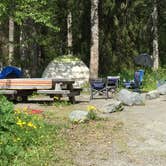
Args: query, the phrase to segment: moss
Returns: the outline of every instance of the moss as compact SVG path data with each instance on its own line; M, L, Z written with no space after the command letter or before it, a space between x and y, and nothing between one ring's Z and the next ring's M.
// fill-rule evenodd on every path
M62 55L64 56L60 56L54 59L54 62L68 62L77 61L81 61L79 58L72 55Z

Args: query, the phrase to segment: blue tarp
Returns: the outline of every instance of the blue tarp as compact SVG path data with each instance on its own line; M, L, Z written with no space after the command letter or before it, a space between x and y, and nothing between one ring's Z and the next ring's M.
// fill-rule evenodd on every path
M22 72L19 68L12 66L7 66L5 67L4 67L2 71L0 73L0 79L11 78L18 78L22 77Z

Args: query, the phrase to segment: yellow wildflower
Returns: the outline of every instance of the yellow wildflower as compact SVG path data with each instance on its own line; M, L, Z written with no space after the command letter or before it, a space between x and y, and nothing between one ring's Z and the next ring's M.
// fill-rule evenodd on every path
M87 107L88 111L93 111L97 110L95 106L91 105L90 105Z
M36 128L36 127L32 122L28 122L27 126L34 128Z
M22 112L18 109L19 108L15 109L15 114L20 114Z
M28 109L28 107L24 107L23 110L25 113Z
M16 124L20 126L20 127L24 127L22 126L26 124L27 123L18 118L18 120Z

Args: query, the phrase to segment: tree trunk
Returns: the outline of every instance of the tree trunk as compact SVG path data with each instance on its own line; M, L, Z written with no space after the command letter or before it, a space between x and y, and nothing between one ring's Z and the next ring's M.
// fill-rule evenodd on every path
M8 45L8 40L9 42L8 36L4 35L7 34L3 31L7 28L3 25L2 24L0 21L0 66L2 69L3 65L6 65L6 61L8 64L8 49L9 49L7 45Z
M158 11L157 4L157 0L154 0L154 4L152 16L153 26L152 28L153 32L153 70L157 70L159 66L159 55L158 40Z
M9 20L9 52L8 63L10 66L13 60L14 50L14 22L12 17L10 17Z
M98 1L100 0L92 0L91 3L91 41L90 58L90 78L93 79L97 78L98 77L99 59L99 30L98 25L99 27L98 9Z
M72 28L71 30L72 26L72 16L71 12L69 12L67 18L67 42L68 50L68 54L71 54L72 52Z
M23 27L25 26L21 26L20 29L20 55L21 61L23 61L24 62L26 58L25 51L25 47L24 40Z
M32 77L36 77L39 72L38 65L38 45L35 39L35 38L37 35L36 27L35 26L33 22L31 26L32 28L32 38L34 38L32 42L29 46L31 48L31 52L30 53L32 62L31 65L32 65L31 67L31 71Z

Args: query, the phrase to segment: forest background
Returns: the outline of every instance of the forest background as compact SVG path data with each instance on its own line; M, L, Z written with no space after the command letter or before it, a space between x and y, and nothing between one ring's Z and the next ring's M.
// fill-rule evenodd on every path
M28 70L32 78L33 77L40 77L44 69L51 60L57 57L68 54L69 50L75 56L83 60L88 67L90 65L91 47L92 43L91 38L91 7L94 0L39 0L1 0L0 5L0 59L1 65L14 65L20 67L24 70ZM135 56L145 52L151 55L153 54L153 49L154 27L153 18L154 4L157 8L158 15L157 20L157 27L159 50L159 66L163 68L166 64L166 49L165 45L166 41L166 0L159 1L155 0L118 0L102 0L96 1L98 4L98 9L99 31L98 35L99 49L99 75L105 75L111 73L119 73L127 69L134 69L135 66L133 60ZM71 13L72 27L71 25L72 39L72 45L69 49L67 38L69 26L67 26L69 13Z

